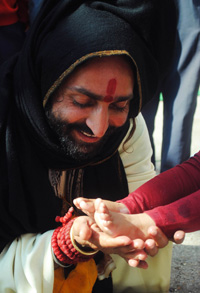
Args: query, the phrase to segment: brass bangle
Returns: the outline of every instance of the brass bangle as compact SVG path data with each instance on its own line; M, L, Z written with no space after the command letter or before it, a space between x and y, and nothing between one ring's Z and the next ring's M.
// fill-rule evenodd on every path
M73 224L71 228L70 231L70 237L72 244L76 250L80 253L84 255L90 256L95 254L100 250L95 250L89 251L87 252L80 249L77 245L74 239L73 231L72 227L73 227Z

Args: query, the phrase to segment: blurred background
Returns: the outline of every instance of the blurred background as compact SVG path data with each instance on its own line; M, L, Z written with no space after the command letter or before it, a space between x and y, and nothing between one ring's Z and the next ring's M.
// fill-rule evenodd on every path
M183 244L179 245L174 244L173 252L172 265L171 277L170 292L191 293L200 293L200 231L196 232L187 234ZM162 98L159 103L159 107L156 116L155 125L155 129L153 135L155 143L155 147L156 167L157 173L159 173L160 167L161 148L162 138L163 100L162 102ZM193 128L192 133L191 156L200 150L200 90L199 88L197 100L197 105L194 117Z

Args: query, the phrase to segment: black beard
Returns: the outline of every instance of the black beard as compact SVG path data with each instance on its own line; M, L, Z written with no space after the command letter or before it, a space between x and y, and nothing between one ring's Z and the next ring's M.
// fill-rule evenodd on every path
M71 124L56 117L54 115L51 110L47 110L46 115L48 122L50 126L56 134L60 142L61 147L65 154L71 157L76 160L83 161L94 158L96 156L100 153L103 147L110 137L116 130L117 128L113 126L110 126L101 140L95 143L89 143L79 142L75 141L71 135L71 132L74 130L82 131L87 133L93 135L91 129L87 127L86 123L73 123Z

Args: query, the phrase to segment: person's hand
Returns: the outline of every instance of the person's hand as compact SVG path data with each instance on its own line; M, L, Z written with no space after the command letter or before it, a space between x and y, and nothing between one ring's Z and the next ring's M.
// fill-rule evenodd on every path
M84 227L82 231L82 237L86 232L88 236L83 242L85 236L78 239L77 240L80 244L87 245L94 249L98 249L108 254L118 254L122 257L132 266L142 268L146 268L149 266L145 261L148 255L153 257L158 253L159 249L165 247L168 243L169 240L163 232L157 226L152 226L148 228L148 235L145 242L143 240L139 239L132 240L128 237L122 235L114 238L105 233L101 231L92 218L88 218L87 216L83 216L81 220L91 229ZM87 213L93 217L95 209L94 200L82 198L78 198L75 202L77 207L83 209L85 208ZM104 201L109 208L118 212L120 212L124 205L119 204L108 201ZM177 231L174 235L174 242L178 244L182 243L184 239L185 233L182 231ZM76 229L80 229L81 225L79 223ZM81 207L82 203L84 205Z
M148 234L151 239L149 239L145 242L149 242L147 244L148 247L146 249L149 255L153 256L158 253L157 252L159 248L163 248L168 244L169 240L165 234L163 233L161 229L155 226L151 226L148 230ZM181 244L184 240L185 236L185 232L180 230L179 230L175 232L172 241L173 241L177 244ZM152 240L155 242L153 243L152 241L150 242L147 241ZM156 245L157 249L155 247Z
M75 240L81 245L86 246L86 245L91 247L92 249L97 250L101 250L109 254L109 253L113 253L113 250L118 247L123 247L131 244L133 242L132 241L129 237L125 236L121 236L117 237L114 238L103 232L102 232L93 219L87 216L80 216L75 219L75 220L72 227Z
M163 233L161 229L155 226L151 226L150 228L149 226L148 233L150 238L145 241L145 251L149 256L154 257L158 253L160 248L163 248L168 244L169 240L165 234ZM181 244L184 240L185 236L185 232L180 230L179 230L174 233L173 240L176 244ZM138 260L134 260L135 267L144 268L148 268L148 264L146 262Z
M153 226L148 229L149 236L150 238L145 241L145 250L147 253L149 255L153 257L154 256L158 253L160 248L163 248L168 244L169 240L165 234L163 233L161 229L155 226ZM185 232L180 230L174 233L173 240L176 244L181 244L184 240L185 236Z
M124 258L130 266L143 268L147 268L148 266L145 261L147 254L144 250L145 245L143 240L139 239L132 240L126 236L120 236L114 238L103 232L99 228L96 224L93 219L92 219L87 216L81 216L76 218L72 226L74 238L79 244L83 246L87 246L95 250L100 250L106 254L117 254Z

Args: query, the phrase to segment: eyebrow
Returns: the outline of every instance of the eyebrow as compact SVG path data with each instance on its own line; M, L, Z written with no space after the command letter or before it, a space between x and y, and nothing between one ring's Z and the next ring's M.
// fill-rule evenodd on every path
M76 86L72 87L68 87L67 89L72 90L74 90L89 97L90 98L97 101L102 101L104 97L105 96L98 95L82 87ZM133 92L132 94L125 96L120 96L115 99L118 99L113 102L117 102L129 100L133 99Z

